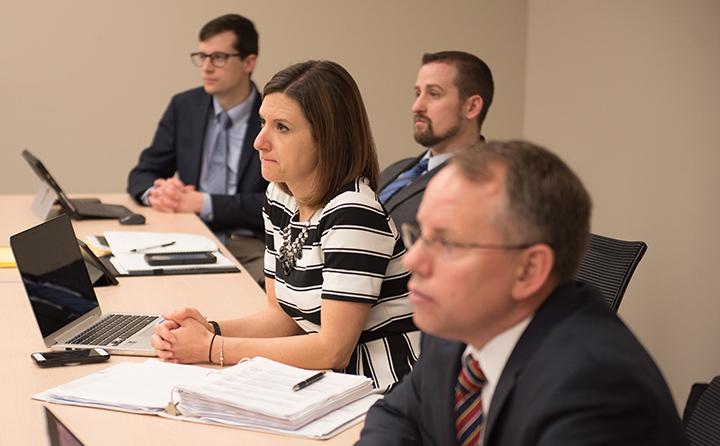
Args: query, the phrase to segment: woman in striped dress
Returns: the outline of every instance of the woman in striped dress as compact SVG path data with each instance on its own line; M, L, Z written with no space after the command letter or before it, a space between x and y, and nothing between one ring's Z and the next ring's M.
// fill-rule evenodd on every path
M408 273L401 263L404 249L395 225L376 197L378 163L366 113L357 85L344 68L330 61L309 61L294 65L276 74L265 87L260 111L263 127L255 142L262 164L262 174L269 182L264 209L266 239L265 270L268 305L264 310L240 319L208 322L196 309L183 309L165 316L169 320L157 328L153 343L162 359L180 362L206 361L234 363L246 357L262 356L303 368L336 370L370 376L378 388L388 390L410 371L419 354L419 332L413 324L407 289Z

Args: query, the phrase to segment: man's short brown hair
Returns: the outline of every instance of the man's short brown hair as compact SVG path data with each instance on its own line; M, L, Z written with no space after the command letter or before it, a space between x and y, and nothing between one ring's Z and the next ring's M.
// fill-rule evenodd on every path
M452 161L468 180L482 182L489 178L489 163L499 163L507 169L505 190L507 199L505 214L499 220L508 243L544 243L550 246L555 255L553 274L563 283L574 278L580 259L584 253L589 239L591 207L591 199L578 177L559 157L546 149L525 141L494 142L474 146L456 153Z
M235 40L234 47L242 59L252 54L258 55L258 34L252 21L238 14L226 14L210 21L203 26L199 33L198 37L201 42L227 31L232 31L235 35Z
M376 190L379 173L379 167L375 146L371 132L368 118L360 92L352 76L340 65L331 61L318 61L312 60L293 65L275 74L263 89L264 96L274 93L283 93L297 102L311 126L312 134L318 149L318 176L314 196L306 205L314 207L324 205L346 184L360 177L368 178L371 189ZM281 183L280 188L289 193L287 186Z

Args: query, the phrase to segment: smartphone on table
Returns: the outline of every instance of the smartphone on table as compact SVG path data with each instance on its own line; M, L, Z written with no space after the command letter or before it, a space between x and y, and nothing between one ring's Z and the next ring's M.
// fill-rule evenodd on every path
M93 363L106 361L110 358L110 354L105 350L101 348L94 348L90 349L80 349L61 351L39 352L31 354L31 357L39 367L53 367L67 365L73 365L87 363Z
M212 264L217 262L217 257L211 252L189 252L187 253L151 253L145 254L144 258L148 265L155 266L184 265Z

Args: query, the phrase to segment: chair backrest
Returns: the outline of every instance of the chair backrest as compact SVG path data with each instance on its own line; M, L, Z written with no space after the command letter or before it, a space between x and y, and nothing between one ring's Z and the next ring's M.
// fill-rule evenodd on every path
M688 399L688 404L684 412L683 423L688 441L690 446L716 446L720 444L720 376L717 376L707 385L699 396L691 394L691 398Z
M646 242L638 241L627 241L615 239L591 233L587 250L580 262L576 276L577 280L591 284L601 291L604 299L608 305L613 311L617 311L621 302L622 298L636 267L642 258L647 248Z

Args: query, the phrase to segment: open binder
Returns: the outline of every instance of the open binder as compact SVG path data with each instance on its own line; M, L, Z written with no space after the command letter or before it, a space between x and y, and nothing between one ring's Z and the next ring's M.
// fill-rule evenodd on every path
M140 363L122 362L90 375L32 396L42 401L156 415L177 420L205 423L319 439L329 438L361 421L369 408L381 396L374 393L371 381L368 377L328 372L323 379L299 391L292 391L292 385L307 378L317 372L289 366L257 356L226 369L218 370L195 366L166 363L153 359Z

